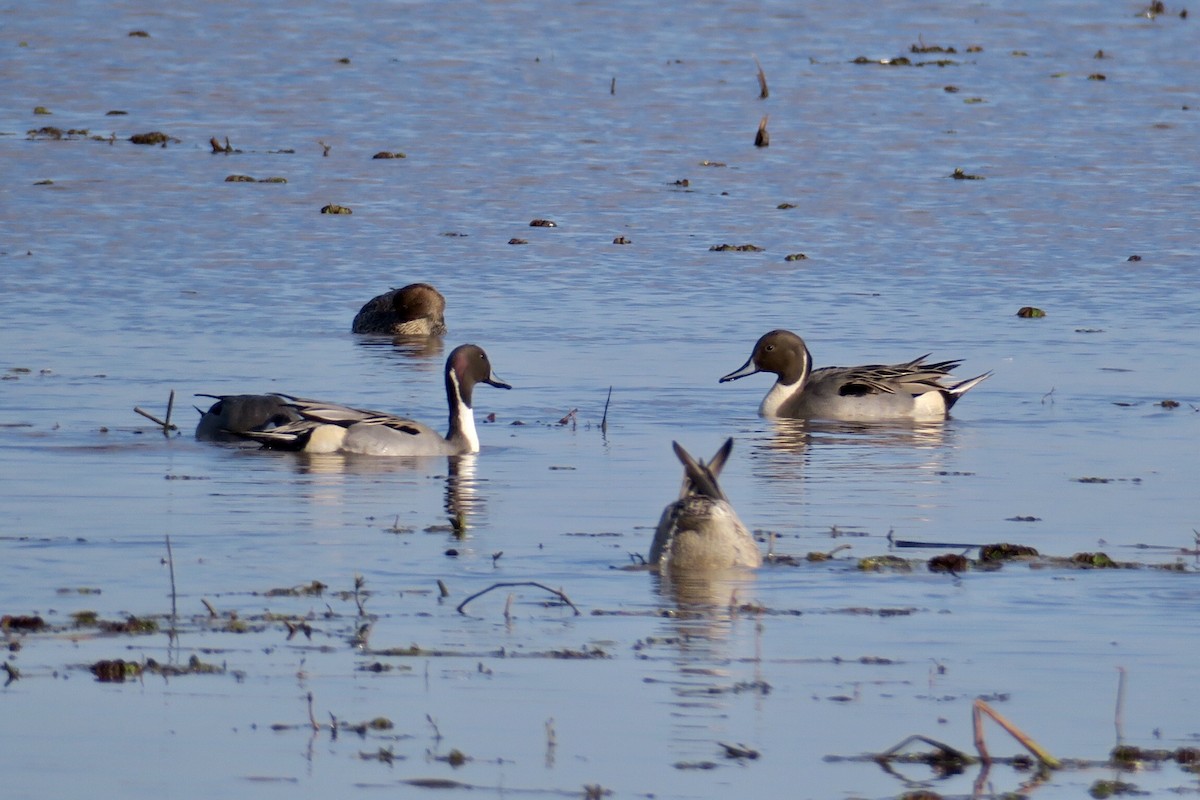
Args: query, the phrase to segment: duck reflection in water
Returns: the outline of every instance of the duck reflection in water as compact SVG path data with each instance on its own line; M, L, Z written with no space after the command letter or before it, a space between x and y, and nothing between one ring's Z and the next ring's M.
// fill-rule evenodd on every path
M406 474L416 476L428 471L441 461L426 457L404 457L382 458L342 453L314 454L288 454L293 460L297 473L312 477L310 496L313 503L323 505L341 505L346 502L344 490L347 476ZM428 474L427 478L444 480L443 505L447 520L447 532L455 540L466 539L473 523L486 516L486 499L478 491L480 483L477 477L478 454L446 456L446 474Z

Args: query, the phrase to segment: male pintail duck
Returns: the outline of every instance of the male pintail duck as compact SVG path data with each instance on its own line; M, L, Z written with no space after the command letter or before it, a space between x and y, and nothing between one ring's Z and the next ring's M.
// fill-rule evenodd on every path
M758 546L719 486L718 477L732 449L733 439L728 439L708 463L696 460L678 442L673 442L674 451L683 465L685 473L679 499L665 508L659 522L649 554L649 564L658 566L660 572L681 574L738 567L755 568L763 563Z
M355 317L352 326L352 333L383 334L398 336L443 336L446 332L444 317L445 299L437 289L427 283L414 283L377 296L366 303Z
M504 390L512 387L495 376L484 349L472 344L465 344L454 349L446 360L445 385L449 411L449 434L444 438L431 427L416 421L379 412L359 409L279 394L299 416L299 421L268 430L243 432L242 436L259 442L268 448L319 453L348 453L385 456L459 455L479 452L480 447L472 406L472 393L476 384L481 382Z
M802 338L787 330L774 330L762 336L756 344L749 360L740 368L719 379L727 382L760 372L775 373L778 378L761 403L759 413L763 417L818 419L862 422L896 420L930 421L946 419L959 397L992 375L990 371L970 379L950 384L941 383L962 361L954 360L926 364L928 354L903 364L812 368L812 358Z
M265 394L221 395L197 394L196 397L208 397L216 400L206 412L196 408L202 414L194 435L197 439L209 441L239 441L245 438L239 435L252 430L262 430L283 425L300 419L299 414L276 395Z

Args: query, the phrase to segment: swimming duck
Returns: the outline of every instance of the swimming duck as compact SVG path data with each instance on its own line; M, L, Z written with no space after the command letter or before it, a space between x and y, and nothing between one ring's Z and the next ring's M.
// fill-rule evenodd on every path
M699 572L737 567L757 568L763 562L758 546L719 486L718 477L732 449L733 441L730 437L708 463L696 460L678 442L673 442L674 451L684 467L684 477L679 499L664 509L649 553L649 563L665 573Z
M473 389L478 382L504 389L513 388L495 376L484 349L472 344L465 344L454 349L448 357L445 368L445 384L449 413L449 433L445 438L426 424L376 411L365 410L280 394L288 407L297 413L299 420L270 430L242 432L242 436L259 442L268 448L319 453L348 453L387 456L459 455L479 452L480 444L475 425L472 404Z
M445 299L437 289L427 283L414 283L377 296L365 303L352 322L352 332L401 336L440 336L446 333L444 317Z
M902 364L812 368L812 358L802 338L788 330L774 330L762 336L757 342L750 358L742 367L719 379L723 383L761 372L775 373L778 378L761 403L758 414L765 417L817 419L866 422L892 420L928 421L946 419L952 406L968 391L992 375L990 371L970 379L950 384L941 383L962 361L954 360L926 364L928 354Z
M299 420L299 414L276 395L265 394L221 395L197 394L196 397L208 397L216 400L207 411L196 410L202 413L195 432L196 439L208 441L239 441L243 439L239 434L253 430L261 430L275 427Z

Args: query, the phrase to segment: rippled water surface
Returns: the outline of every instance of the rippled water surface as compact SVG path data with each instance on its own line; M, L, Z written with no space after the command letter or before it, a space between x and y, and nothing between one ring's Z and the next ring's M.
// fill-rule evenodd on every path
M380 791L478 797L602 793L628 797L890 797L923 783L946 795L1015 791L1032 777L1005 766L948 777L825 758L882 751L915 732L972 753L971 702L980 695L1058 757L1104 761L1116 741L1168 749L1197 745L1195 533L1200 393L1196 230L1198 63L1194 20L1125 3L1017 3L372 3L10 4L0 14L0 615L44 618L43 631L5 630L12 679L0 692L5 796L369 796ZM193 393L286 391L443 422L442 361L463 341L480 343L513 391L476 390L483 453L463 460L306 457L194 441ZM767 377L717 384L775 326L803 334L819 365L906 360L922 353L965 360L962 377L994 370L942 426L774 424L755 415ZM786 563L676 591L633 566L680 481L672 440L705 457L729 435L736 445L721 482L743 518ZM446 294L449 336L425 349L349 334L350 319L373 294L420 279ZM1100 551L1140 569L1079 571L1052 561L951 575L928 572L924 558L995 542L1019 542L1052 557ZM1198 791L1195 778L1172 763L1136 774L1096 766L1052 773L1040 796L1084 796L1094 781L1121 778L1160 798ZM192 658L219 671L97 683L87 666L111 658L186 668ZM75 626L75 613L155 619L159 632L136 635ZM134 407L162 416L172 389L180 432L164 438ZM890 554L913 560L913 571L861 571L859 559ZM503 587L457 606L496 582L535 583L563 591L581 614L536 585ZM997 756L1024 751L993 725L988 745ZM156 130L172 137L165 147L131 145L129 136ZM1127 675L1123 714L1115 719L1118 667ZM752 144L761 118L768 117L769 148ZM712 252L718 244L756 244L761 252ZM758 758L730 758L722 743L749 748ZM352 208L349 217L318 213L329 202ZM1024 305L1045 309L1045 319L1017 318ZM392 729L347 728L382 716ZM170 637L173 566L178 635ZM287 182L227 183L230 174ZM771 89L760 99L756 57ZM237 152L211 154L212 136Z

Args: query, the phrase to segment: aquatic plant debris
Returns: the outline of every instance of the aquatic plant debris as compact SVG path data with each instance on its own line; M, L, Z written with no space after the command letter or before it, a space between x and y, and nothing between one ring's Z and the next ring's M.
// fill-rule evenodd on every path
M542 589L556 596L573 610L578 617L581 613L575 605L562 591L551 588L541 583L529 581L521 582L503 582L497 583L471 595L462 601L456 608L457 613L464 614L464 607L473 600L498 588L529 586Z

